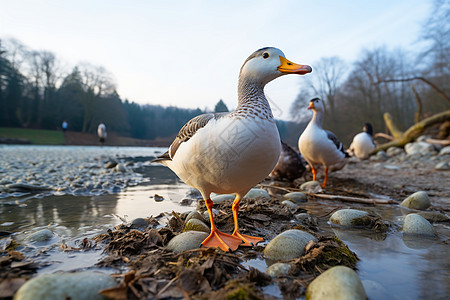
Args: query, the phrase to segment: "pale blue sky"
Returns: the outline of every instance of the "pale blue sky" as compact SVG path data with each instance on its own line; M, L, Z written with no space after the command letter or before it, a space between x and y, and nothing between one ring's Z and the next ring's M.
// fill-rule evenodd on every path
M291 61L313 66L322 57L338 56L350 63L357 59L362 49L386 45L390 50L399 47L413 51L422 26L429 14L432 2L428 0L411 0L343 1L327 0L307 1L303 0L265 1L208 1L80 0L75 1L57 0L0 0L0 38L14 37L32 49L51 51L71 68L75 63L86 61L92 64L103 66L114 75L119 94L133 102L188 107L213 108L218 99L223 99L230 109L236 106L238 72L245 59L254 51L265 46L279 47ZM289 116L288 110L299 91L300 76L291 75L279 78L266 87L266 94L281 110L275 112L276 117L286 120Z

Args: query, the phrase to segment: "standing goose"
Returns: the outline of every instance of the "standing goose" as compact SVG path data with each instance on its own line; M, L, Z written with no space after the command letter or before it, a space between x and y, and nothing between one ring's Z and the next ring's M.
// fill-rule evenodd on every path
M212 113L200 115L192 119L182 127L168 151L154 160L165 165L175 172L184 182L200 191L207 207L211 225L211 233L201 244L206 247L218 247L225 251L236 250L241 243L247 246L255 244L264 239L245 235L240 233L238 223L238 211L241 198L255 185L264 179L274 167L280 154L280 138L271 109L263 91L265 85L274 79L285 74L306 74L312 71L310 66L296 64L286 59L282 51L276 48L268 47L256 51L247 58L240 70L238 86L238 104L237 109L229 113ZM212 211L213 203L209 196L213 192L221 194L232 193L236 195L232 208L235 229L231 235L219 231L214 223Z
M343 145L333 133L322 128L322 122L324 111L324 107L321 100L318 97L311 100L307 109L313 110L313 117L299 138L299 149L304 159L311 165L313 176L313 180L316 180L316 169L317 165L323 165L325 168L325 175L322 187L325 187L327 182L328 171L338 170L345 166L345 159L348 155L344 150Z
M355 156L360 159L367 159L370 155L371 152L375 149L375 145L373 139L373 131L372 126L369 122L364 124L363 131L355 135L351 144L348 150L349 154Z

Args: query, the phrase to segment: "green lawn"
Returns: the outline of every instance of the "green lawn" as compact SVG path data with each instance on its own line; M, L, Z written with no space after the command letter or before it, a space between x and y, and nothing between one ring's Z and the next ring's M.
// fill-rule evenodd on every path
M65 143L65 139L62 131L48 130L28 129L20 128L16 128L0 127L0 137L15 138L20 138L30 140L31 144L44 145L61 145Z

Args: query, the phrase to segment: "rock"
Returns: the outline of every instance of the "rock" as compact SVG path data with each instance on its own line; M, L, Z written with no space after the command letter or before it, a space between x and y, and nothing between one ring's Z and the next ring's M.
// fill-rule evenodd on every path
M442 148L439 153L439 156L448 155L450 155L450 146L445 146L447 147Z
M404 150L402 148L398 147L391 147L387 149L386 154L390 157L392 157L403 154L404 152Z
M42 229L26 237L26 240L30 241L39 242L43 242L52 239L54 235L53 232L48 229Z
M431 236L435 236L435 232L433 227L430 222L423 217L417 214L409 214L404 218L403 225L403 232L407 234L424 235Z
M285 200L281 202L281 203L291 209L298 209L300 206L297 204L289 200Z
M210 233L210 227L200 220L192 218L185 224L184 231L199 231L203 232Z
M450 221L450 217L449 219L446 215L436 212L418 212L417 214L421 216L430 222L446 222Z
M423 156L429 154L434 155L432 154L436 154L436 150L433 145L425 142L412 142L414 143L409 143L404 146L405 152L409 155L419 154L419 155Z
M51 188L46 186L42 186L30 184L20 183L13 183L15 184L10 184L6 186L7 190L11 192L16 191L30 192L43 191L50 190Z
M400 205L411 209L425 210L426 209L431 205L429 198L426 192L424 191L419 191L415 193L406 198Z
M312 240L317 243L317 238L310 234L301 230L292 229L283 232L270 241L265 248L263 252L266 259L277 261L282 260L288 260L296 258L301 256L304 252L304 248L308 242Z
M307 288L306 293L306 299L309 300L323 299L346 300L366 300L367 296L360 279L356 272L345 266L336 266L327 270L311 282Z
M201 243L208 237L208 233L197 231L186 231L172 238L167 245L167 249L173 250L174 252L179 253L188 250L196 249L201 247Z
M86 272L45 274L34 278L26 282L18 291L14 296L14 300L54 300L69 299L73 300L92 299L107 299L97 293L103 289L112 287L116 285L116 283L114 279L107 275L99 272L85 271Z
M303 183L300 187L300 189L308 193L318 193L322 191L322 189L319 182L317 181L310 181Z
M446 161L443 161L441 162L437 164L436 163L435 170L444 171L450 170L450 163Z
M273 278L275 278L281 276L286 276L288 273L291 267L291 265L287 263L274 263L267 268L266 273L267 274Z
M202 199L202 196L199 190L194 188L189 189L186 193L186 197L194 199Z
M186 217L185 222L187 222L192 219L197 219L203 222L205 222L205 220L201 214L197 211L193 211L189 213Z
M144 218L137 218L133 220L132 220L131 224L131 228L138 229L145 229L148 225L148 224Z
M244 199L252 200L260 198L262 198L265 200L270 200L271 198L267 191L263 189L256 188L252 188L243 198Z
M160 195L156 194L154 194L154 199L156 202L160 202L164 200L164 197Z
M363 211L354 209L343 209L335 212L334 212L330 218L331 223L343 226L365 226L370 224L371 220L365 217L368 216L368 212Z
M110 161L106 164L105 168L107 169L111 169L117 166L118 163L115 161Z
M306 202L307 200L307 195L301 192L290 192L292 193L288 193L284 195L283 194L283 198L290 200L294 202Z
M115 170L118 172L126 172L126 168L122 163L118 163L115 167Z
M233 201L234 200L236 196L233 194L217 194L219 195L215 195L210 199L216 204L221 203L225 201L229 200Z

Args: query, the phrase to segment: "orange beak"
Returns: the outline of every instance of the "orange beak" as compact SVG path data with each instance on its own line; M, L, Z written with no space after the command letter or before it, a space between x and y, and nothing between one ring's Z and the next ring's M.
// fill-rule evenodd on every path
M312 68L308 65L303 65L294 63L285 58L286 57L279 56L281 64L279 65L277 69L281 72L287 74L296 74L303 75L312 72Z
M312 100L307 108L309 110L310 109L314 109L315 108L314 103Z

